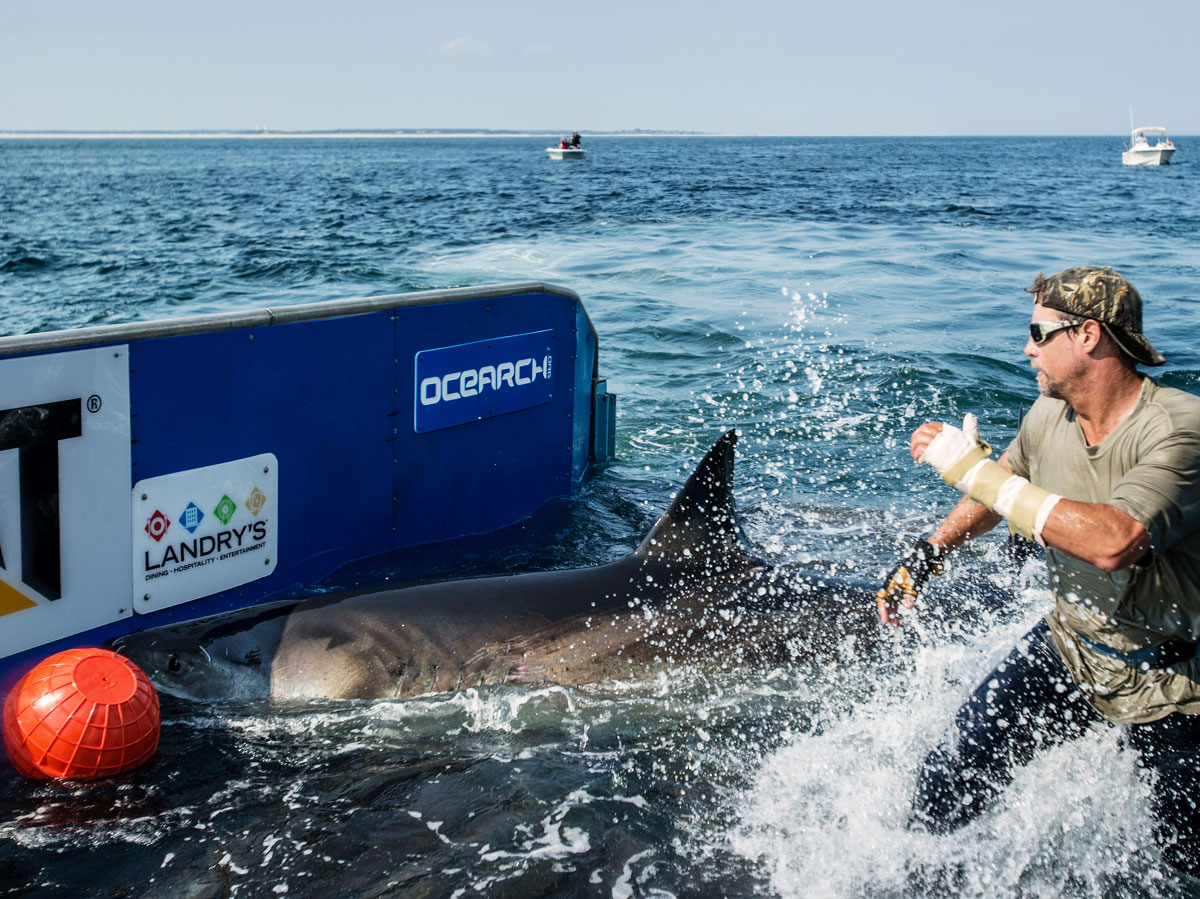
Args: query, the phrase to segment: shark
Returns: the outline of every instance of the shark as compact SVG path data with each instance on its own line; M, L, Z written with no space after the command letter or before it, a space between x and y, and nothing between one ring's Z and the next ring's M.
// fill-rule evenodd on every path
M173 625L143 630L118 638L111 646L143 669L158 689L190 700L265 699L276 701L401 698L494 685L591 684L640 676L656 667L698 664L740 667L783 662L797 653L836 652L881 635L870 588L819 576L782 573L752 551L736 511L732 484L737 433L731 429L717 439L635 551L618 560L595 566L443 580L290 599Z

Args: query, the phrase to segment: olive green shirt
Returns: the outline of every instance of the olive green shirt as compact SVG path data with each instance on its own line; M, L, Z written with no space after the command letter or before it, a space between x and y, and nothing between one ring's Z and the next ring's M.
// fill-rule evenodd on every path
M1200 660L1192 659L1164 669L1151 669L1095 652L1078 635L1127 653L1174 639L1200 641L1200 397L1144 379L1137 403L1117 429L1099 444L1089 447L1072 409L1063 401L1041 396L1032 407L1007 453L1012 470L1035 484L1071 500L1112 505L1144 525L1150 537L1151 553L1133 567L1110 573L1050 547L1045 553L1056 606L1046 619L1060 651L1076 683L1099 712L1115 723L1146 723L1176 711L1200 715Z

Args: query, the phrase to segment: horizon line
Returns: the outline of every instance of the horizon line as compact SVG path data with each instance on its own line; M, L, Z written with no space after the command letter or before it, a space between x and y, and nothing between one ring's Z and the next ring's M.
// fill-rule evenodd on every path
M363 129L274 130L262 129L30 129L0 130L0 139L114 139L227 138L250 139L327 138L542 138L569 133L560 130L540 129L483 129L461 128L433 129ZM714 132L664 129L625 129L581 132L590 138L621 137L772 138L955 138L1010 137L1121 137L1125 133L965 133L957 134L901 133L841 134L830 132L789 133L777 132Z

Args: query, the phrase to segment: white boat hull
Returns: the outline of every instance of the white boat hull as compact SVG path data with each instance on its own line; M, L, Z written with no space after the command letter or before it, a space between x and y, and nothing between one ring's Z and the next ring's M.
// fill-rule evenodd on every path
M561 148L549 147L545 149L551 159L581 159L585 157L586 151L580 148L569 148L565 149Z
M1167 165L1176 148L1170 147L1144 147L1125 150L1122 154L1122 161L1124 165L1139 166L1148 166Z

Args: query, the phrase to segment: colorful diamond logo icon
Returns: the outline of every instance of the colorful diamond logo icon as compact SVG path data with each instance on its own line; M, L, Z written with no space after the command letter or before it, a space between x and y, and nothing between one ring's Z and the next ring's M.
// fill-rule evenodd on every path
M214 514L216 515L223 525L227 525L235 513L237 508L236 504L226 494L221 499L214 510Z
M147 534L157 542L161 541L170 526L170 521L160 510L156 510L146 523L145 528Z
M266 496L255 486L245 504L247 509L256 517L264 506L267 500Z
M200 509L194 502L190 502L184 510L179 520L180 524L191 533L194 534L204 517L204 513Z

